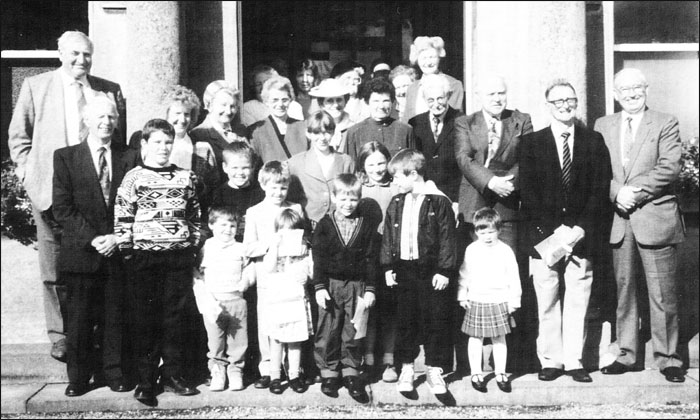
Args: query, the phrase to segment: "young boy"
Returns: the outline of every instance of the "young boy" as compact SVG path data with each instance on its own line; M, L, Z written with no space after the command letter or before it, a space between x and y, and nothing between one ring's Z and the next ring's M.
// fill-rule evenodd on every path
M370 308L375 302L375 280L378 268L378 247L376 229L381 220L381 211L375 200L367 199L360 202L362 185L358 178L351 174L340 174L334 180L332 186L332 199L336 209L323 217L315 228L312 241L314 272L312 281L319 310L318 324L315 341L315 353L317 365L321 371L323 394L335 397L340 384L339 376L342 372L343 383L352 397L360 401L366 399L365 387L357 377L362 357L361 341L354 339L355 329L351 321L355 313L358 298L362 296Z
M223 391L228 376L229 390L236 391L243 389L242 369L245 365L245 356L248 344L247 325L247 305L242 293L249 287L251 281L250 274L252 265L247 265L243 244L235 240L240 216L227 207L211 207L208 213L208 224L213 236L206 241L200 252L198 268L195 272L195 282L202 281L203 292L209 294L214 300L209 299L198 301L199 310L204 316L204 324L207 331L209 354L209 367L211 376L210 391Z
M425 182L425 158L422 153L413 149L405 149L396 154L390 162L389 169L400 192L390 202L385 216L380 261L385 274L386 285L396 290L398 327L395 354L396 363L403 364L397 387L399 392L413 392L414 370L413 363L419 352L419 345L424 344L427 384L434 394L446 394L446 386L442 376L443 369L451 370L450 315L453 298L448 290L449 278L455 274L456 255L455 250L455 219L450 200L429 181Z
M252 259L256 265L262 265L262 260L269 250L275 231L274 222L278 214L285 208L291 208L303 216L301 205L286 201L290 178L289 171L286 164L273 160L264 164L258 175L258 181L265 194L264 200L246 210L246 225L243 242L245 246L246 256ZM256 309L258 325L257 333L260 358L258 366L260 377L255 383L256 388L263 389L270 387L270 344L269 337L263 334L259 326L267 322L266 314L261 311L269 297L276 291L268 289L264 276L256 278L257 298L257 305ZM263 267L256 267L256 273L264 273Z
M114 230L120 250L130 271L130 279L135 355L139 376L139 383L135 391L136 399L147 404L154 403L159 361L163 359L160 377L164 390L181 395L195 395L198 391L183 378L183 338L182 317L192 279L191 274L200 234L200 210L190 171L179 168L169 162L175 132L171 124L161 119L154 119L147 122L142 132L142 149L147 152L142 166L136 167L126 174L117 192Z

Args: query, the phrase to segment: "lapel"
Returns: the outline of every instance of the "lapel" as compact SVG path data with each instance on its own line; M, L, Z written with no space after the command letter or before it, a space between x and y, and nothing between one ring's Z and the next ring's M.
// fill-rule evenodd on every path
M474 131L478 144L477 150L482 151L483 155L484 163L488 155L488 127L485 119L481 110L476 113L474 120Z
M84 187L89 190L92 189L95 196L102 197L102 192L97 173L95 169L93 159L87 141L83 141L77 148L77 155L78 165L77 172L80 174L89 174L85 176L87 183ZM100 201L104 203L104 199ZM110 191L110 198L112 194Z
M304 153L304 165L305 171L309 177L315 178L325 183L327 182L319 162L313 150L309 150Z
M588 138L584 135L584 131L577 123L574 127L574 139L573 154L571 172L571 185L574 186L578 176L585 168L586 158L587 154Z
M560 185L561 183L561 177L562 173L556 141L550 126L545 131L542 145L543 151L542 161L549 165L550 171L553 177L556 176Z
M613 168L623 168L622 165L620 144L621 140L619 135L621 128L621 112L613 115L609 132L608 131L609 138L607 143L611 156L611 163Z
M510 110L504 109L501 115L501 120L502 124L500 141L499 146L492 160L498 160L503 153L509 146L513 137L515 132L520 129L520 122L515 120L512 116L512 111ZM487 135L488 138L488 132Z
M68 136L65 120L65 101L62 77L60 73L62 71L60 68L54 72L54 76L51 81L46 93L46 97L44 99L46 105L46 109L51 110L62 110L57 116L58 118L53 119L52 124L56 124L55 128L59 133L63 133L63 138L66 143L62 146L68 146L67 140Z
M449 137L451 131L452 131L454 124L453 124L456 112L455 110L448 105L448 109L443 120L443 128L437 139L435 146L435 150L437 150L445 139Z
M113 206L118 189L125 174L130 168L127 167L128 163L123 157L128 149L123 149L117 146L113 140L111 153L112 155L111 163L112 161L112 178L109 203L110 207Z
M209 138L209 142L213 145L217 147L222 150L229 144L219 133L212 125L207 128L207 133Z
M626 180L628 179L637 158L643 145L650 137L651 126L653 122L648 110L645 110L644 114L637 130L636 137L634 142L630 151L629 162L625 168Z

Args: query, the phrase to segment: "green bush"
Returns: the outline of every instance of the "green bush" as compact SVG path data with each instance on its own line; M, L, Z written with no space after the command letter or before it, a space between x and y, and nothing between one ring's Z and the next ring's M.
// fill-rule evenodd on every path
M1 211L0 228L2 233L9 238L14 239L25 245L30 245L36 241L36 228L32 214L31 203L24 188L15 173L15 166L8 158L1 163L2 190L1 197Z

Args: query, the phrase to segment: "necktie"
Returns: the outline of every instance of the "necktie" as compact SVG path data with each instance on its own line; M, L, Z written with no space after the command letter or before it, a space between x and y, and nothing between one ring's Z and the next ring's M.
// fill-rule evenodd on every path
M433 132L436 143L439 135L439 127L440 121L439 117L435 116L433 116Z
M84 113L86 105L86 101L83 89L82 83L78 81L74 81L72 85L74 88L75 97L77 101L78 112L79 126L79 130L78 130L80 142L84 141L87 137L88 133L88 128L84 121Z
M571 168L571 155L569 145L567 140L570 135L569 131L561 134L562 140L563 151L562 174L562 184L564 188L565 192L568 192L570 186Z
M632 124L631 126L632 118L627 116L626 121L626 125L623 140L623 167L627 167L630 157L630 153L634 138L633 140Z
M106 152L106 148L101 146L98 150L99 154L98 159L99 172L98 175L100 184L102 191L103 197L107 206L109 203L109 199L111 183L110 178L109 169L107 163L105 154Z
M488 136L488 154L485 166L488 167L488 165L496 153L500 144L500 138L497 133L496 128L496 124L497 120L493 117L490 121L490 126Z

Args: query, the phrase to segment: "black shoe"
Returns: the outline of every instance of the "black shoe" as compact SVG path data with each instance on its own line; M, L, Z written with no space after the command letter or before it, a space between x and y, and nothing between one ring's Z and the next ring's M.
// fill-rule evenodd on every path
M544 368L539 372L538 377L538 379L542 381L552 381L556 379L563 374L563 370L562 369L554 368Z
M284 389L281 382L281 379L275 379L270 382L269 387L269 391L274 394L278 395L283 393Z
M178 395L183 396L189 396L193 395L198 394L198 390L194 387L188 384L184 378L180 377L172 377L168 378L161 378L161 385L166 392L172 392Z
M134 391L134 395L135 399L144 404L151 406L155 405L155 387L151 385L147 385L139 384Z
M133 385L129 383L126 379L120 377L120 379L109 381L108 385L112 392L126 392L130 391L134 389Z
M348 391L351 397L355 398L359 398L363 397L366 393L363 381L357 376L344 376L343 379L343 384Z
M336 377L330 377L322 379L321 389L322 393L328 396L332 397L336 397L339 386L339 379Z
M496 376L497 380L496 381L498 387L501 391L506 393L510 393L512 389L511 387L511 383L506 374L499 374L497 375Z
M601 371L602 374L611 375L617 375L625 373L633 370L632 367L628 366L617 361L614 361L612 364L602 368Z
M292 390L297 393L304 393L306 390L306 385L304 381L303 381L299 378L295 378L289 381L289 385Z
M592 382L592 379L586 370L582 368L578 369L575 369L568 372L568 373L572 378L573 380L577 382L588 383Z
M471 384L474 389L480 392L485 393L487 392L487 388L482 376L483 375L477 374L476 375L472 375L471 380Z
M258 389L264 389L269 387L271 383L271 379L270 376L266 375L261 377L254 383L254 387Z
M673 366L674 367L667 367L661 370L661 372L665 377L667 381L676 383L680 383L685 381L685 377L682 368Z
M70 383L67 387L65 391L65 395L69 397L75 397L83 395L88 392L89 388L87 383Z
M67 354L66 339L61 339L56 342L52 344L52 347L50 353L51 357L60 362L66 363Z

